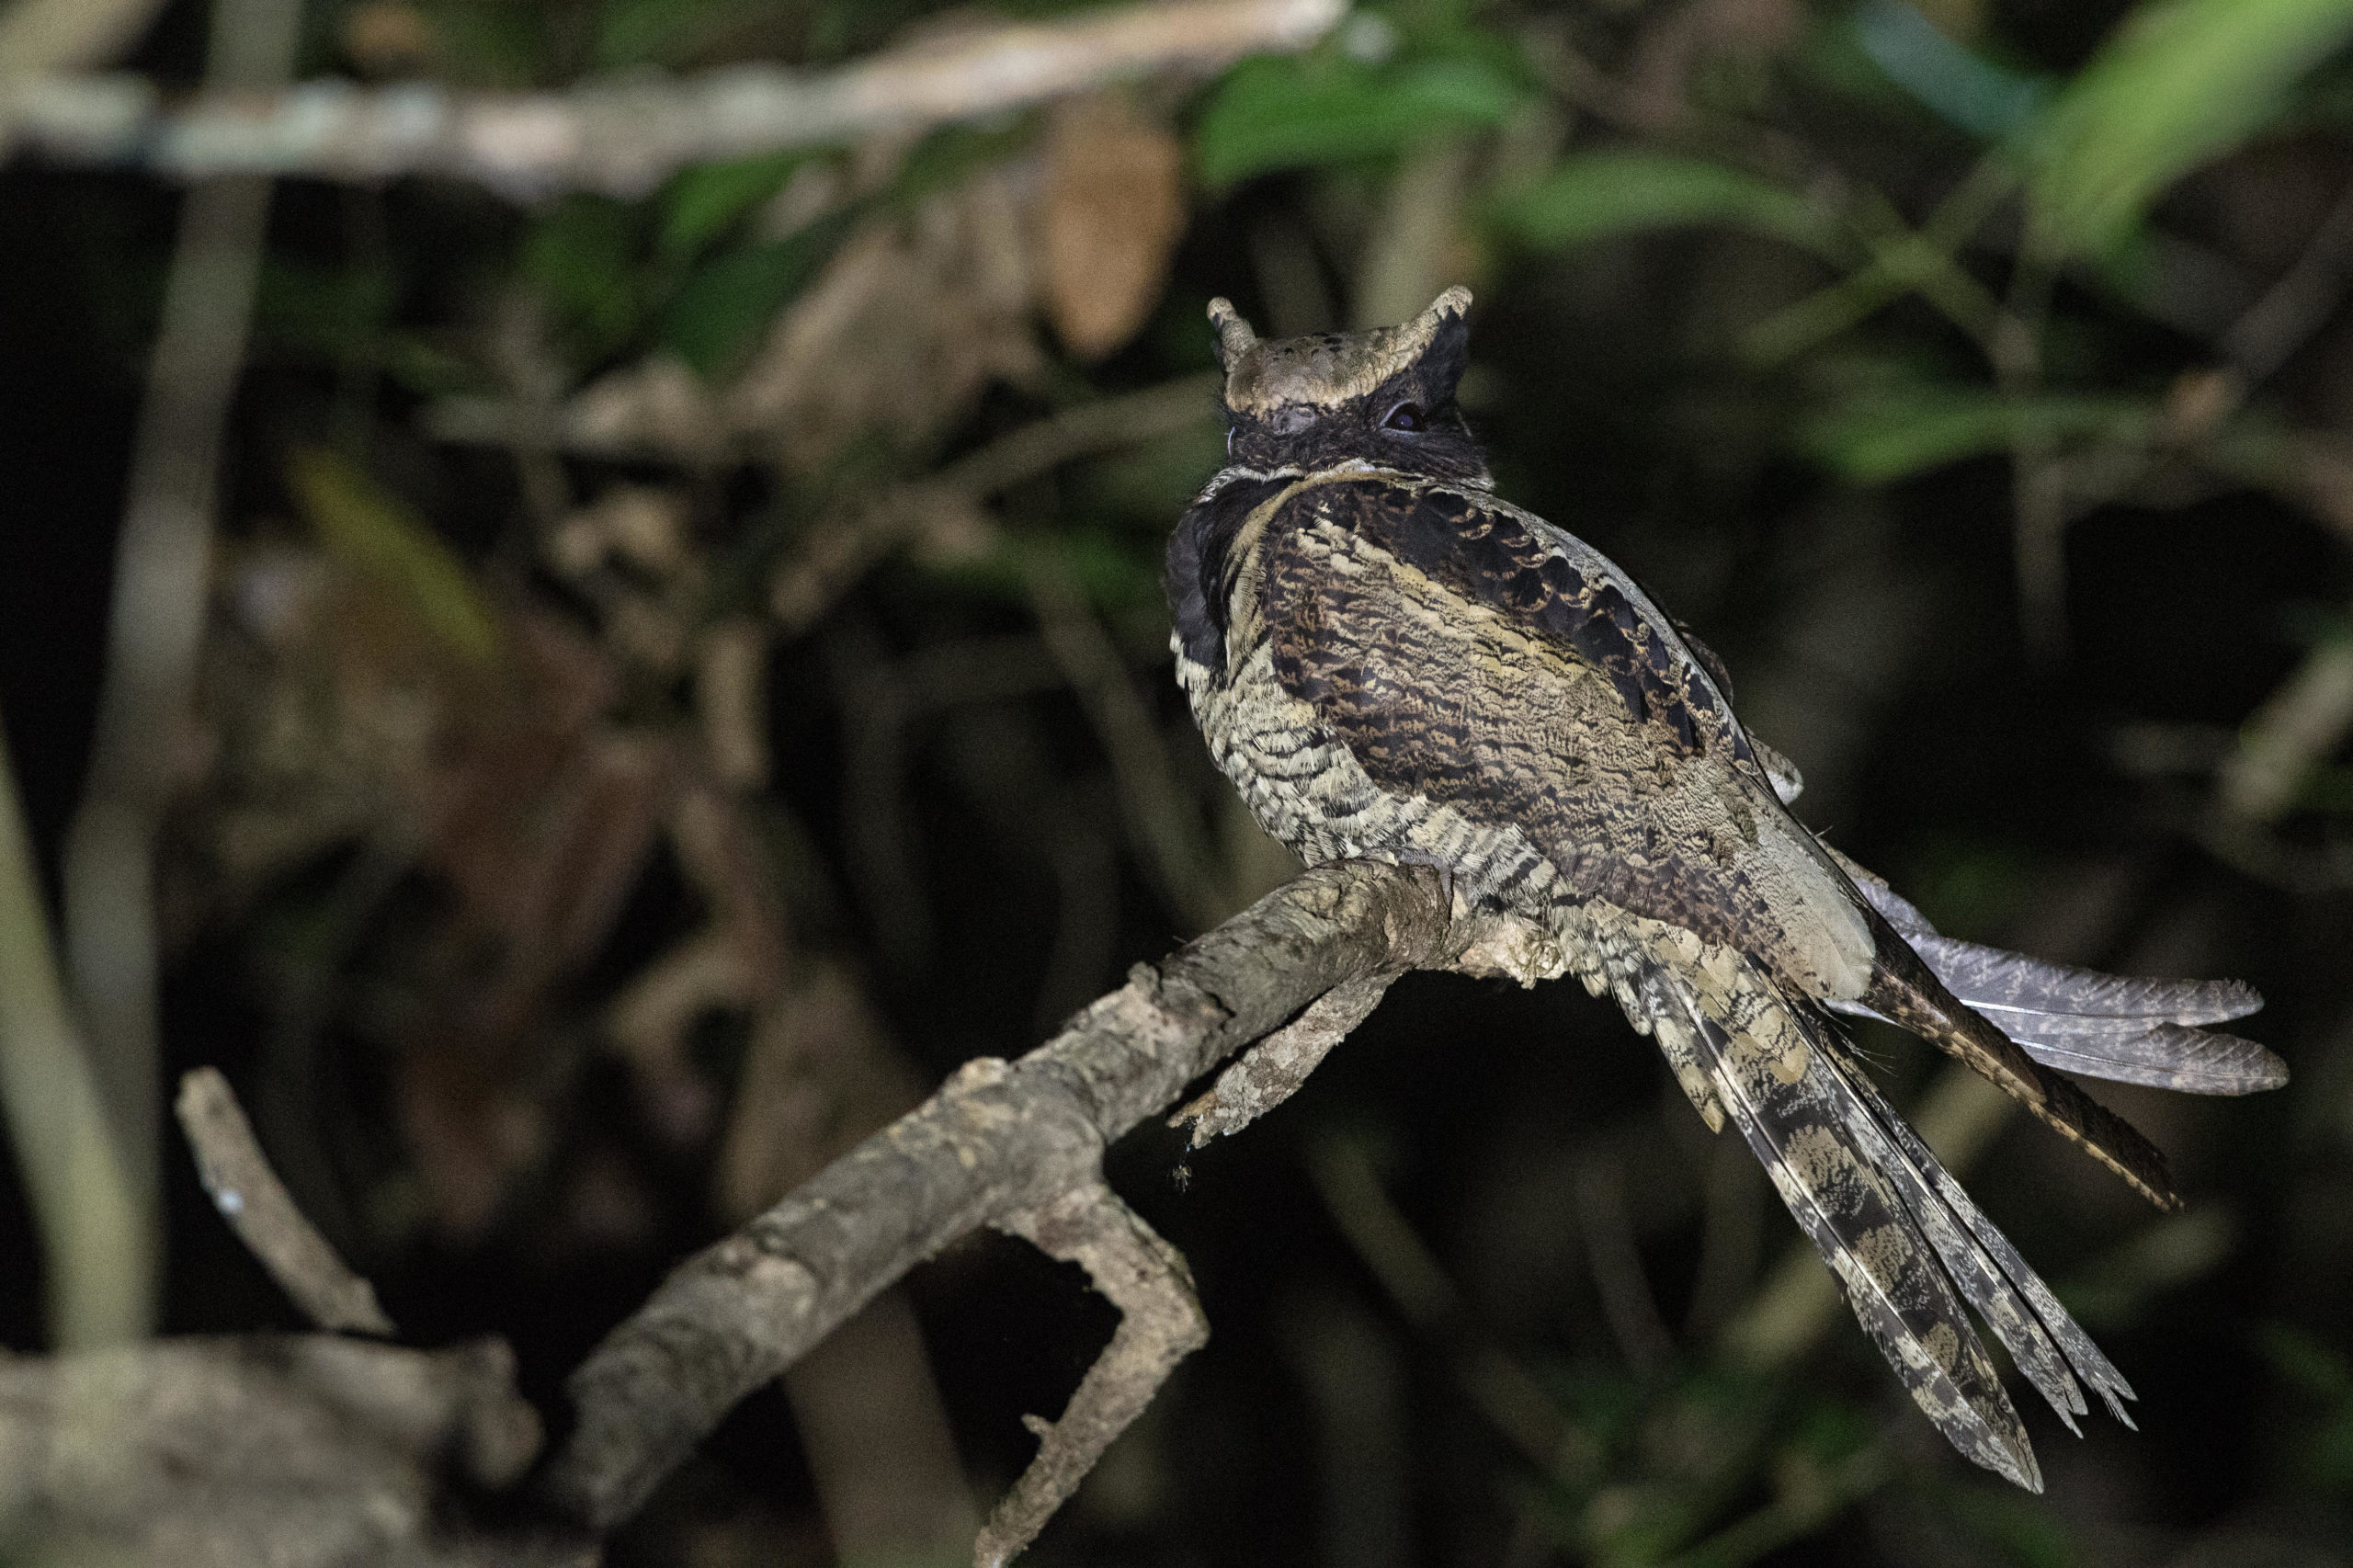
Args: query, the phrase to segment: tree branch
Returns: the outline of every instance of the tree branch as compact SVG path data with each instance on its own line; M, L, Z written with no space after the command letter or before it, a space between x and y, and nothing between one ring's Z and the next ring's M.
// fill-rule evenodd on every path
M244 173L369 182L409 174L446 175L525 199L570 188L640 197L687 164L894 134L980 119L1166 69L1212 71L1256 51L1302 50L1330 29L1346 8L1341 0L1153 0L1043 24L1010 24L899 49L838 70L817 74L746 64L687 81L597 79L560 94L452 94L425 82L367 90L340 80L311 82L275 95L209 93L167 110L145 81L123 76L40 78L0 90L0 122L51 156L70 162L130 164L185 180Z
M924 1105L865 1142L742 1230L685 1263L571 1378L578 1425L544 1480L556 1505L600 1530L626 1518L738 1400L766 1382L911 1267L985 1224L1029 1234L1058 1256L1078 1256L1130 1319L1045 1448L1046 1474L1022 1483L984 1549L1043 1521L1036 1500L1064 1495L1066 1460L1102 1443L1142 1404L1134 1389L1157 1381L1200 1333L1183 1302L1182 1267L1101 1188L1105 1146L1176 1100L1188 1085L1341 985L1371 974L1434 967L1532 981L1560 971L1559 952L1519 925L1484 915L1455 918L1434 871L1351 861L1311 870L1080 1012L1058 1037L1013 1063L986 1058L969 1062Z

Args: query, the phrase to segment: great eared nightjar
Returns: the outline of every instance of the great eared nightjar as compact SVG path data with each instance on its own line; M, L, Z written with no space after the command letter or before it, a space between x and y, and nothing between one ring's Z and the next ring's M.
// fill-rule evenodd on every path
M1724 665L1612 562L1572 535L1500 498L1455 399L1467 358L1469 292L1456 287L1409 324L1264 342L1223 299L1210 305L1222 369L1229 459L1180 520L1166 556L1177 675L1211 753L1265 828L1312 864L1351 857L1438 868L1460 907L1485 906L1537 932L1550 973L1574 973L1654 1039L1707 1126L1737 1128L1914 1399L1964 1456L2025 1487L2041 1485L2030 1442L1961 1304L1972 1306L2072 1430L2088 1383L2121 1420L2131 1388L1871 1082L1832 1014L1888 1019L1967 1062L2165 1210L2181 1204L2155 1148L2053 1069L2198 1093L2242 1094L2285 1082L2284 1064L2259 1045L2195 1027L2252 1013L2261 998L2239 983L2113 978L1942 937L1885 882L1835 851L1790 814L1798 772L1741 725Z

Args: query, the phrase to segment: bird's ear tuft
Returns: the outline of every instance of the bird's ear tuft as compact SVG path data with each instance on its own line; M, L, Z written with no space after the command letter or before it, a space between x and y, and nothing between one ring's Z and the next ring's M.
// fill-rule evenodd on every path
M1433 393L1450 398L1467 365L1469 331L1468 312L1472 297L1468 288L1458 285L1446 290L1423 314L1418 324L1427 324L1428 335L1419 361L1424 380Z
M1226 298L1217 297L1208 306L1208 316L1216 332L1217 354L1221 367L1231 371L1242 355L1256 345L1257 339L1254 330Z

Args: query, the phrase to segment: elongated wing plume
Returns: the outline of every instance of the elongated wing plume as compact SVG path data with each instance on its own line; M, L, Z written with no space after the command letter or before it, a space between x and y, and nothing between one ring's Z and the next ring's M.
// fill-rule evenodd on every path
M1944 937L1911 904L1877 876L1840 856L1840 862L1872 905L1918 954L1952 994L2045 1065L2089 1076L2198 1094L2238 1096L2282 1086L2290 1077L2286 1062L2257 1042L2195 1027L2241 1017L2260 1009L2263 998L2253 988L2234 980L2174 981L2120 977ZM1872 1009L1848 1005L1840 1010L1876 1017Z

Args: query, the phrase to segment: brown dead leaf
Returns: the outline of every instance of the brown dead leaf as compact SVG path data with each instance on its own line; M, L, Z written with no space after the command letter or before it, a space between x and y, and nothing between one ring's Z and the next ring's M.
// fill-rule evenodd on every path
M1104 94L1071 101L1056 111L1047 143L1045 187L1039 216L1046 312L1063 343L1080 358L1097 358L1124 344L1141 327L1160 298L1169 261L1185 222L1181 147L1170 131L1145 119L1124 94Z
M756 790L766 784L768 768L766 666L768 648L767 628L746 615L725 619L703 633L697 655L696 701L709 762L721 782L731 789Z
M570 514L551 534L546 547L551 566L566 576L582 577L616 557L642 573L661 580L675 576L692 561L688 499L676 490L622 483L609 487L590 505Z
M719 462L727 455L727 419L700 378L682 361L666 353L657 353L642 361L607 373L582 390L565 404L561 419L565 443L585 451L619 456L655 457L699 466Z
M959 187L926 198L911 214L877 219L850 237L812 287L778 320L749 368L724 397L730 425L765 442L789 469L815 472L861 436L876 436L901 450L921 452L961 421L991 381L1032 380L1043 364L1029 319L1032 276L1017 169L1003 168L974 175Z
M402 0L362 0L343 12L340 43L348 61L362 74L385 75L417 72L436 62L442 51L442 38L433 20L417 6Z

